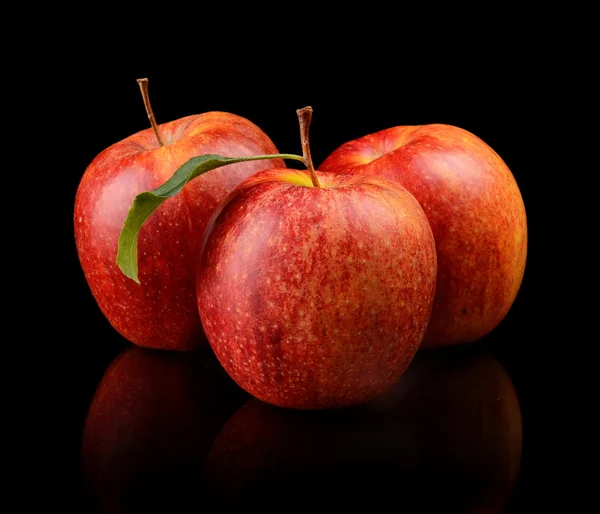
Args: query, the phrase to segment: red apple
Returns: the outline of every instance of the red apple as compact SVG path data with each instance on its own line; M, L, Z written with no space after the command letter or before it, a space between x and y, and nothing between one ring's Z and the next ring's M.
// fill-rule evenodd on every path
M77 190L74 211L75 241L84 275L100 308L112 326L128 340L140 346L187 351L206 346L195 297L195 278L201 237L206 224L217 204L243 179L262 169L275 166L284 167L283 160L245 162L210 171L185 186L180 195L161 205L140 231L138 247L140 286L123 274L116 263L119 236L133 199L138 193L153 189L167 181L179 167L191 158L203 154L215 153L224 155L245 156L278 153L275 145L260 128L245 118L225 112L209 112L190 116L156 126L151 116L153 127L132 135L102 151L87 167Z
M103 507L103 512L146 512L147 507L161 505L169 511L192 501L198 501L198 489L201 484L204 460L223 424L249 397L228 377L212 353L208 352L187 353L163 351L131 346L112 361L100 382L88 410L83 433L81 454L82 474L87 500Z
M527 251L527 228L525 208L519 188L509 168L491 147L471 133L455 126L433 124L420 126L399 126L380 131L343 144L331 153L320 166L320 170L384 177L398 181L412 193L422 206L432 227L437 249L438 271L436 294L431 321L421 348L469 342L479 339L495 328L507 314L516 297L523 278Z
M418 348L429 321L435 288L436 264L434 240L423 210L411 194L396 182L380 177L318 173L311 167L306 136L303 141L309 171L280 168L262 171L243 181L222 204L205 233L206 240L198 275L198 306L208 341L222 365L240 386L259 399L278 406L305 409L324 409L361 403L377 395L394 383L406 369Z
M522 446L522 423L518 397L509 375L496 358L486 353L466 354L453 347L451 352L420 352L399 381L374 401L355 408L324 412L307 412L279 409L254 399L250 400L227 421L214 443L206 461L205 478L212 501L231 506L259 507L262 512L281 511L281 502L293 497L295 506L309 509L315 505L339 508L364 506L373 511L401 500L404 512L423 512L500 513L510 497L520 470Z

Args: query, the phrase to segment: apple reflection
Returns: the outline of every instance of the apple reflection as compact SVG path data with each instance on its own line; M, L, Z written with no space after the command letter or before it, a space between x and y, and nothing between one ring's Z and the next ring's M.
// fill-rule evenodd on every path
M225 373L213 354L209 352L194 354L145 349L140 347L130 347L115 358L105 372L90 405L84 427L82 446L82 472L86 497L97 512L178 512L177 508L202 503L202 471L204 460L223 424L249 397Z
M228 420L214 443L206 462L205 474L210 500L224 506L257 506L264 512L287 510L357 507L373 508L395 506L400 512L499 513L506 504L519 472L522 444L521 415L517 396L509 375L492 355L471 349L452 348L419 353L405 374L393 388L375 401L358 408L321 412L294 411L276 408L252 398Z

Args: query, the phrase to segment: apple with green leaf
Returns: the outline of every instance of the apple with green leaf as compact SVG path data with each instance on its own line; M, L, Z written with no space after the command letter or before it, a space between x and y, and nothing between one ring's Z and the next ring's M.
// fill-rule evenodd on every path
M216 206L241 180L265 168L286 166L278 155L265 162L241 162L228 166L226 170L214 169L183 188L175 198L160 206L143 195L139 202L146 202L145 207L156 212L137 234L129 234L136 242L133 246L117 248L127 214L136 195L155 188L162 194L173 195L173 190L157 187L166 182L178 168L195 156L214 153L243 157L264 154L278 154L275 145L260 128L245 118L225 112L211 112L188 116L160 125L156 124L148 98L147 78L139 81L151 126L112 145L96 156L84 172L76 193L74 212L75 241L82 269L92 293L104 315L116 330L130 342L146 347L189 351L207 345L202 329L196 300L195 277L202 233ZM127 270L116 262L129 250L137 256Z
M342 144L330 154L320 166L320 170L362 176L376 176L395 180L408 189L420 203L431 225L436 245L438 264L436 294L431 321L421 348L427 348L475 341L489 333L505 318L519 291L524 274L527 252L527 221L523 199L516 181L508 166L494 150L477 136L459 127L441 124L417 126L399 126L379 131Z
M221 205L207 227L197 280L197 297L201 319L210 344L221 364L239 385L255 397L277 406L301 409L327 409L363 403L387 389L407 369L420 344L430 318L435 287L436 257L432 232L421 206L405 188L393 181L379 177L322 173L313 169L307 135L313 109L299 109L305 171L278 167L260 172L241 182Z

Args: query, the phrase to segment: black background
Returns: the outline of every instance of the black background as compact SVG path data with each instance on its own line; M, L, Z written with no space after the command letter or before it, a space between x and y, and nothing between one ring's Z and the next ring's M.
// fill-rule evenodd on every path
M87 165L103 148L149 126L136 78L147 77L154 112L159 123L192 114L215 110L228 111L249 118L267 133L281 152L301 154L296 109L310 104L314 110L311 132L312 155L316 165L344 141L396 125L447 123L467 129L486 141L509 165L521 190L529 219L529 252L524 281L514 306L499 327L480 344L490 348L509 372L518 393L523 419L524 441L522 468L510 512L528 512L550 495L553 503L564 486L560 462L566 448L555 444L556 427L563 427L567 403L553 385L556 342L563 334L558 324L549 327L547 322L559 313L548 298L544 271L549 265L543 242L548 232L541 200L543 194L541 157L548 146L547 133L563 107L557 102L549 107L547 97L557 72L555 41L537 38L513 27L510 38L496 38L483 31L461 35L450 31L438 40L429 40L426 29L419 39L395 37L408 22L404 21L392 34L389 28L364 33L355 29L317 42L327 27L316 23L308 33L302 26L229 30L227 38L214 31L204 37L164 38L137 24L126 44L114 40L106 29L78 29L69 38L59 39L55 49L44 58L53 71L46 79L49 94L36 105L54 121L53 141L60 141L60 169L56 171L62 195L56 203L59 223L54 227L60 249L52 280L53 291L60 291L60 301L48 301L48 312L56 312L44 331L62 342L49 352L54 364L39 398L53 407L45 418L57 434L42 442L56 451L56 456L40 465L37 476L47 475L57 479L50 493L67 499L67 504L78 505L78 463L81 431L88 406L97 385L112 358L128 346L103 317L88 288L78 263L73 235L72 214L76 187ZM548 474L562 485L551 488Z

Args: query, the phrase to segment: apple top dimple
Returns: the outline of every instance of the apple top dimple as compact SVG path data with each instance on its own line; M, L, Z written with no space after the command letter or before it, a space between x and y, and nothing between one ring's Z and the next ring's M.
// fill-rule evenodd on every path
M414 134L421 126L400 126L391 128L381 131L376 134L371 134L348 143L348 153L353 155L352 164L358 166L368 164L406 145L412 141Z
M357 182L357 175L344 175L323 171L316 171L319 181L320 187L316 188L313 184L308 170L303 170L283 169L277 177L280 181L299 186L319 189L333 189L351 186Z
M177 143L191 137L200 136L204 133L212 133L221 130L229 134L236 133L244 136L250 140L256 139L256 126L245 118L231 113L218 111L212 111L188 116L158 125L157 130L159 131L164 144L160 144L152 128L144 129L127 138L127 142L137 145L141 151L157 150L161 147L171 147Z

